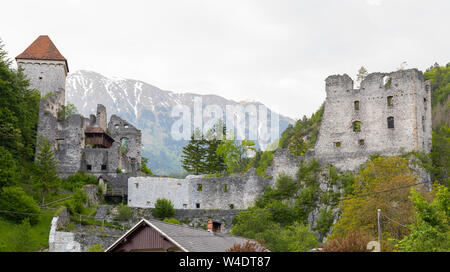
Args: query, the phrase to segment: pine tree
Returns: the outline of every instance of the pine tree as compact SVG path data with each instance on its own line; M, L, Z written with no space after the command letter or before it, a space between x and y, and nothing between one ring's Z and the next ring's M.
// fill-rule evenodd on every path
M57 168L57 165L54 153L52 149L51 143L45 138L41 136L38 146L38 151L36 156L35 167L35 174L33 182L35 187L39 190L42 198L42 204L46 203L45 202L45 198L48 193L52 193L56 191L59 187L59 179L56 172Z
M198 174L204 173L205 169L205 156L206 152L205 145L206 142L200 130L196 128L193 133L190 140L189 144L184 147L183 146L182 162L182 166L186 171L191 173Z

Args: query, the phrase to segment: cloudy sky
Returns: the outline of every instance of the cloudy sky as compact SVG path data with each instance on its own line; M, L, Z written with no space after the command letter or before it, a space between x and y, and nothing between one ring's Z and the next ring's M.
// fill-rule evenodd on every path
M70 70L91 70L110 76L138 79L166 90L207 94L217 94L233 100L257 100L285 115L296 118L313 113L325 99L324 80L328 75L348 73L354 79L358 69L363 65L371 72L388 72L396 70L405 60L410 68L425 69L436 62L442 65L450 61L449 52L450 45L449 20L450 0L415 1L411 0L331 0L327 1L275 0L164 0L126 1L44 0L36 1L10 0L1 4L0 17L0 36L12 58L19 54L40 34L49 35L61 52L68 60Z

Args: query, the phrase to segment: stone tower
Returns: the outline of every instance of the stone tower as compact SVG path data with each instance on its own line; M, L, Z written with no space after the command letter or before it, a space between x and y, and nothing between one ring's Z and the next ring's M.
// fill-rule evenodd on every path
M69 72L67 61L61 54L47 35L41 35L22 53L16 57L16 61L19 67L23 69L25 74L30 82L30 87L34 89L38 89L43 97L50 93L60 92L65 93L65 85L67 73ZM65 99L65 95L61 95L62 105L64 105Z
M362 81L360 89L353 89L353 81L347 74L329 76L326 80L326 98L324 114L314 154L323 162L332 164L339 168L351 170L357 169L372 154L376 153L387 156L392 156L416 150L427 152L431 151L431 94L429 82L424 82L423 74L415 68L388 73L371 73Z
M42 135L51 143L54 148L58 149L58 137L57 132L61 125L56 121L62 116L58 116L61 112L62 108L65 104L65 85L67 73L69 72L68 67L67 60L63 57L49 37L45 35L41 35L23 52L16 57L17 66L23 69L24 74L30 83L30 88L39 90L41 94L41 98L39 112L39 118L37 132L37 142L39 143Z

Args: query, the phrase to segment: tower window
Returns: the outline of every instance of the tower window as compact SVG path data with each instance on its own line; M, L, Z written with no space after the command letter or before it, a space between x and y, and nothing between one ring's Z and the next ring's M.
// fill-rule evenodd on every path
M359 121L354 121L353 124L353 131L356 132L360 132L361 130L361 122Z
M234 209L234 204L229 204L229 208L232 209Z
M394 127L394 117L389 117L388 116L387 121L388 128L393 129Z
M360 139L359 141L359 145L362 146L366 145L365 144L365 143L364 139Z
M197 191L202 191L202 184L197 184Z
M42 80L43 77L41 76L39 76L39 80Z
M359 110L360 108L360 106L359 101L354 101L354 108L355 110Z
M336 142L334 143L336 148L337 146L338 148L341 147L341 142Z
M196 208L199 209L200 207L200 203L196 203Z
M387 105L389 106L393 106L393 96L388 96L387 99Z
M92 165L87 165L87 170L90 171L92 170Z
M101 170L107 170L107 165L101 165Z
M425 131L425 116L422 116L422 126L424 133Z

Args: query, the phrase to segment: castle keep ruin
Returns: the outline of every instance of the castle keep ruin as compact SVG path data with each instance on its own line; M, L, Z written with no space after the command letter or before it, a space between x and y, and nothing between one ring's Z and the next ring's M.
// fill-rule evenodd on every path
M39 36L25 51L16 57L17 66L22 68L25 75L30 82L30 88L37 89L41 92L41 96L37 134L38 142L44 139L50 142L55 152L55 157L58 164L58 172L61 177L66 177L79 171L91 173L98 177L103 176L115 177L121 173L127 173L132 176L141 169L141 131L116 115L112 115L108 124L106 108L102 105L98 104L96 115L90 115L90 119L77 114L65 116L65 83L67 74L69 70L67 61L61 54L48 36Z
M328 163L344 170L354 170L367 160L370 155L375 153L386 156L393 156L412 151L420 151L429 152L431 148L432 135L431 118L431 90L429 81L424 82L423 74L415 68L388 73L371 73L362 81L360 89L354 89L354 82L347 74L329 76L326 80L326 97L324 113L317 142L315 148L315 155L323 163Z

